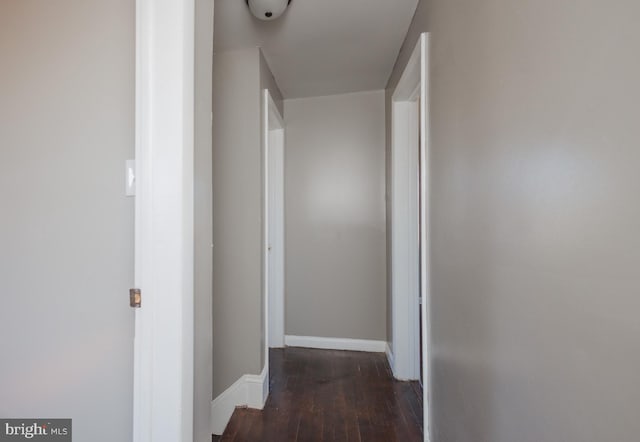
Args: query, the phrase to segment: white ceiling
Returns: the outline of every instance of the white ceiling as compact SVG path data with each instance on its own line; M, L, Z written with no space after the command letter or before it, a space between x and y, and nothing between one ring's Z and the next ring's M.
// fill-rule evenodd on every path
M250 13L244 0L215 0L214 50L218 51L260 46L285 98L319 96L384 88L388 79L416 8L418 0L293 0L283 16L274 21L266 22L255 19Z

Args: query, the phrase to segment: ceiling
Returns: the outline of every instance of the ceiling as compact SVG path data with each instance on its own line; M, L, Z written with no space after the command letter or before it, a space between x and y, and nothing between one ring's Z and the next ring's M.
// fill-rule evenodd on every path
M220 51L260 46L285 98L320 96L360 91L384 89L416 8L418 0L293 0L283 16L274 21L266 22L255 19L248 10L244 0L215 0L214 51Z

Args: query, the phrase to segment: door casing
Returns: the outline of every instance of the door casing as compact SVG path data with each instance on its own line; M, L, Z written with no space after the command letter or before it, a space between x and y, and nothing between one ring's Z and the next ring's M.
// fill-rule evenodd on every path
M392 196L392 248L391 252L392 270L392 339L389 359L392 363L392 369L395 377L402 380L417 380L420 376L420 331L422 335L423 370L424 440L430 442L430 403L431 387L430 378L429 325L430 278L429 185L429 129L428 34L424 33L419 36L418 42L392 95L392 174L391 190ZM419 308L422 313L422 323L420 323Z
M142 292L142 305L135 313L133 423L133 442L193 442L194 354L194 79L195 0L177 0L158 2L151 0L136 0L136 170L135 233L135 284Z

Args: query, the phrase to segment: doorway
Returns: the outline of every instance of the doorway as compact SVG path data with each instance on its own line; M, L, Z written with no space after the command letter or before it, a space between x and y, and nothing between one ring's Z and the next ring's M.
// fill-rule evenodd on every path
M284 121L268 89L263 89L264 164L265 184L264 182L265 215L264 220L265 252L264 256L265 266L265 333L266 339L265 358L268 358L269 348L279 348L284 347L284 199Z
M421 380L423 384L424 440L430 441L429 420L430 371L429 362L429 298L430 294L429 261L430 240L429 235L429 155L428 142L429 138L428 89L428 34L422 33L392 96L392 248L391 252L392 268L392 340L389 359L392 363L392 368L395 378L403 380Z

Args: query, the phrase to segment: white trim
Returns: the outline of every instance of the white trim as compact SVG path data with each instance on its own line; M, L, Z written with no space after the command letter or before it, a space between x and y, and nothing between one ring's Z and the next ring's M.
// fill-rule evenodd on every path
M395 378L402 380L414 380L420 378L419 363L419 306L420 286L419 262L420 258L419 237L419 137L419 98L421 90L421 39L412 54L392 97L392 245L391 250L392 272L392 315L394 362L392 368Z
M385 351L388 363L392 370L393 370L394 362L394 358L393 353L390 346L388 342L386 342Z
M420 326L422 330L423 378L424 441L429 442L431 438L430 411L431 388L430 321L430 279L429 142L429 39L427 33L422 33L392 96L392 285L393 354L389 348L387 355L396 377L410 379L419 374L419 336L417 331ZM419 215L413 211L413 205L416 200L412 191L416 189L420 185ZM418 257L413 247L419 226L422 231ZM419 122L419 141L411 138L418 128L410 124ZM418 305L415 291L418 286L423 303ZM419 146L420 161L409 156L416 151ZM419 108L415 102L416 85L419 91ZM405 178L414 176L417 170L419 179L415 182ZM416 322L419 308L422 314L422 323ZM417 275L412 274L417 267Z
M267 356L269 347L278 348L284 347L284 193L284 121L268 89L263 89L263 132L264 154L264 259L265 313L265 351Z
M270 187L269 182L269 103L270 95L268 89L264 89L262 96L262 137L261 137L263 180L262 222L263 226L262 250L263 256L262 260L263 270L263 285L262 289L263 319L264 324L263 335L264 348L263 351L265 368L269 369L269 355L270 311L270 281L269 272L270 268L269 243L268 245L270 228L269 215L270 211L269 202Z
M142 290L142 307L135 312L133 423L133 442L192 442L193 435L194 282L193 278L194 176L194 49L195 27L194 0L168 1L136 0L136 170L137 192L135 206L135 285Z
M217 435L222 435L236 407L246 407L254 409L263 409L267 399L268 389L268 373L266 365L260 375L244 375L211 402L211 433Z
M285 335L285 346L322 349L343 350L384 353L387 345L386 341L369 340L342 338L314 337Z
M430 250L431 252L430 213L430 146L429 69L429 34L423 33L420 38L421 56L421 91L420 100L421 106L420 131L421 135L420 140L421 160L420 164L421 186L421 227L423 234L421 240L421 297L423 301L421 305L422 323L422 341L423 363L422 371L423 383L423 414L424 442L431 442L431 430L430 407L432 394L431 373L430 319L431 283Z

